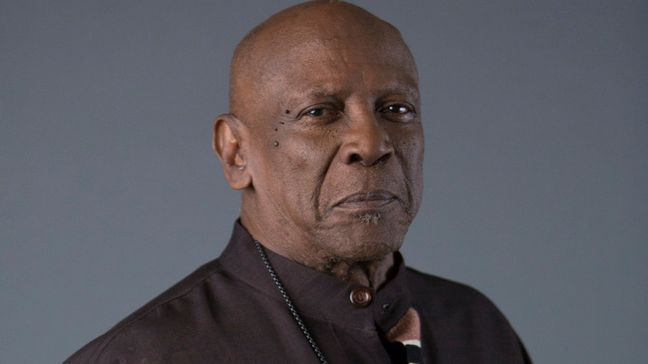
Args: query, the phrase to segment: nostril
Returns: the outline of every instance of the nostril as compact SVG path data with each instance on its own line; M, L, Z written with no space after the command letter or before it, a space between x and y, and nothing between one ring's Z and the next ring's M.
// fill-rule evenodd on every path
M383 163L385 162L391 157L392 153L386 153L380 157L376 162L377 163Z
M362 159L360 155L356 153L354 153L349 156L349 163L353 163L360 162Z

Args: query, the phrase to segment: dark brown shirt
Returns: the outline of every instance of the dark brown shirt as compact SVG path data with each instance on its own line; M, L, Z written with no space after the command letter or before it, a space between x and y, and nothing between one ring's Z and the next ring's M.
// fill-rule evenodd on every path
M65 363L317 363L316 357L288 310L255 248L253 239L238 221L229 244L220 257L206 264L72 355ZM412 306L419 313L421 325L420 331L423 363L489 364L530 363L519 339L500 311L484 296L470 287L406 268L397 253L397 274L377 292L371 292L371 301L364 308L350 301L350 292L359 287L299 264L266 250L269 259L313 336L330 363L391 363L385 335Z

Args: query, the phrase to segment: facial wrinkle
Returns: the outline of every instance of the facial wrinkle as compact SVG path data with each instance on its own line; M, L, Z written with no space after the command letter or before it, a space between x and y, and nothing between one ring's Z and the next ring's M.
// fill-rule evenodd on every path
M341 143L338 143L338 145L334 152L328 157L322 169L321 173L318 174L318 180L321 182L315 186L312 197L313 203L314 203L316 216L315 217L317 222L322 222L326 216L328 211L328 206L327 208L327 212L321 213L320 208L320 199L321 191L322 187L326 180L326 176L327 176L335 159L338 155L341 147ZM335 138L335 136L327 136L330 138Z
M408 200L405 207L405 210L408 216L409 216L410 222L413 221L415 213L414 212L414 195L412 190L410 186L414 187L415 185L409 176L408 177L407 169L411 164L407 161L406 161L403 153L396 150L396 157L400 159L401 162L399 163L401 171L403 177L406 181L405 185L405 189L407 196ZM396 149L400 151L400 148Z

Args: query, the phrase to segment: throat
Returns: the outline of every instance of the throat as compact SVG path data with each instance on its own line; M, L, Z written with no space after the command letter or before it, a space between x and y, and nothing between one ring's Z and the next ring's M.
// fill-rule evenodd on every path
M379 289L382 285L388 281L394 267L394 258L393 254L389 254L379 260L359 262L352 262L329 260L322 268L318 269L328 274L336 277L344 281L376 289Z

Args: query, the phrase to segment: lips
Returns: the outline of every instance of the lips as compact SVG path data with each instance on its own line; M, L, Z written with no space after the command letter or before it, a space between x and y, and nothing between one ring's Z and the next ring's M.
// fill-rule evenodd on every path
M350 209L369 209L382 207L396 201L397 197L392 193L385 191L371 191L369 192L361 192L355 193L344 198L335 204L336 207Z

